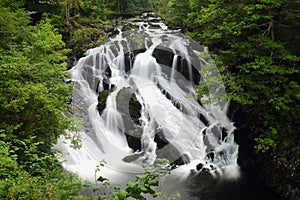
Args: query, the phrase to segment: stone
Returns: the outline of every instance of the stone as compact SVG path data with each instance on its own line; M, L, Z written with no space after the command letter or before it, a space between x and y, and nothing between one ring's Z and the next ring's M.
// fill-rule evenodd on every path
M145 155L145 152L137 152L137 153L127 156L125 156L122 160L125 162L132 162L136 160L142 156Z
M108 96L110 92L108 90L104 90L100 92L99 91L98 100L97 108L100 114L101 115L103 111L106 107L106 101Z
M121 115L123 120L124 126L124 132L126 136L128 145L131 148L136 151L141 149L141 145L142 129L140 126L139 118L141 117L141 110L142 106L141 105L137 99L132 88L128 87L128 88L121 89L117 95L116 99L117 103L117 108Z

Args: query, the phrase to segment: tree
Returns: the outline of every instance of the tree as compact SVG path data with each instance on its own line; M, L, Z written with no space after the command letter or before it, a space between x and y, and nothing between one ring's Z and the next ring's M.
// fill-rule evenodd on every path
M196 4L189 4L195 6L192 12L188 13L189 35L208 46L211 51L217 55L217 63L224 76L229 98L240 104L241 109L250 117L249 123L256 138L256 149L260 152L270 155L266 158L271 164L265 165L263 169L268 181L273 185L281 186L282 193L287 193L288 187L297 187L300 175L299 170L299 134L300 129L299 119L300 115L299 96L300 89L299 80L299 48L292 44L291 38L299 40L299 11L300 1L281 0L269 1L265 0L253 1L249 0L243 1L210 0L204 2L200 7ZM282 174L288 177L293 173L294 178L283 178ZM264 157L263 153L259 156ZM282 185L290 185L287 187Z
M159 2L159 6L158 10L160 14L164 19L168 19L171 11L170 10L171 4L170 6L171 0L160 0Z
M71 120L62 113L68 109L68 98L71 93L71 87L63 82L68 75L65 64L67 50L63 50L65 45L62 41L62 36L55 33L53 26L46 20L41 22L36 26L29 26L23 23L28 21L28 15L22 13L22 9L15 12L22 15L17 16L11 12L0 14L1 15L11 16L13 18L7 20L18 26L8 24L3 31L7 33L6 37L1 38L2 45L0 59L0 73L1 78L0 83L1 87L0 92L0 101L1 105L0 110L0 130L7 136L3 139L16 145L16 139L26 139L34 136L36 141L45 143L40 147L49 152L51 146L61 134L64 134L65 130L71 126ZM22 152L20 152L20 160L22 157Z
M186 24L187 14L188 14L190 10L189 5L189 1L183 0L171 0L170 3L170 13L169 17L167 21L170 24L167 24L174 27L178 26L177 27L179 26L184 29L186 28Z
M69 21L71 16L74 16L76 14L77 10L82 9L81 7L82 3L82 1L80 0L64 0L65 14L66 21L66 25L69 26L70 22Z
M72 87L63 82L68 75L65 63L67 50L61 36L56 31L48 19L33 23L30 19L30 14L22 8L24 5L22 1L11 1L1 0L0 5L0 117L0 199L68 199L76 194L81 188L81 183L77 177L71 174L64 173L56 156L52 150L52 146L60 135L65 134L65 129L70 129L73 124L71 119L67 117L69 108L68 99L71 93Z
M284 122L278 116L284 117L295 108L298 97L296 91L300 88L295 77L299 72L297 68L299 57L290 53L281 40L281 38L277 37L283 24L279 24L280 21L275 20L283 14L281 10L286 1L261 1L255 4L248 2L242 3L222 1L212 1L209 5L200 9L199 18L192 19L194 23L199 25L199 29L190 33L194 38L198 38L219 56L218 60L222 62L223 68L230 69L226 71L231 73L227 82L232 93L231 98L245 106L246 112L255 116L259 113L262 114L258 116L265 124L262 126L270 131L274 128L279 132L283 131L291 134L295 131L279 126ZM269 116L265 116L268 112ZM271 120L270 116L274 116Z

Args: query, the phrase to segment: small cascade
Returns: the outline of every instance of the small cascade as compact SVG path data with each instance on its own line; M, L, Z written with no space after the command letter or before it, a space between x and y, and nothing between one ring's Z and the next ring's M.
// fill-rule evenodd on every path
M176 55L174 55L173 59L172 68L171 77L171 81L175 81L175 77L174 76L176 71L177 65L178 56Z
M63 168L76 173L84 179L94 182L96 166L103 160L108 164L97 174L109 179L113 183L124 185L128 180L132 180L136 174L143 172L143 166L153 164L158 157L168 159L172 168L171 173L161 179L160 188L163 192L171 193L182 192L184 199L190 199L193 194L192 190L197 184L206 189L210 184L225 179L236 179L239 175L239 168L237 164L238 145L234 141L234 127L226 115L227 103L225 99L225 91L221 81L216 85L206 85L210 93L204 100L210 99L210 104L201 104L194 98L196 94L194 85L199 83L201 78L208 82L210 78L221 79L216 68L208 68L205 74L199 74L200 70L213 64L204 47L185 37L177 30L173 31L168 29L162 22L137 22L130 25L136 28L131 31L120 32L104 44L87 52L70 71L72 80L74 84L73 99L73 104L77 111L75 115L84 122L83 129L81 133L82 149L73 149L65 138L61 138L56 146L65 154Z

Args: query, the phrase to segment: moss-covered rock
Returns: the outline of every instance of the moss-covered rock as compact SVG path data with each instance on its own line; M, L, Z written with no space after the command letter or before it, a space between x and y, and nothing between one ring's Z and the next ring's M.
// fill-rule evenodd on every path
M134 22L140 22L144 21L140 18L134 17L133 18L129 18L128 21L129 22L133 23Z

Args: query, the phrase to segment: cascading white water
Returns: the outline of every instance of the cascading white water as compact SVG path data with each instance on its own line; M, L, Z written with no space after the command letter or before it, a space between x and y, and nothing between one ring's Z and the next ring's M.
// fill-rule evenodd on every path
M99 173L114 183L123 184L136 175L143 172L142 166L152 164L157 157L165 158L175 165L180 159L184 162L169 174L161 179L160 190L169 193L175 193L190 184L186 182L197 183L208 181L200 179L203 173L208 175L215 180L238 178L239 174L237 162L238 147L234 140L234 127L226 115L227 104L222 97L216 95L225 94L221 81L215 86L207 85L210 94L207 98L213 99L210 104L201 105L195 100L194 77L197 72L204 66L211 66L209 59L201 57L207 53L203 47L188 39L176 31L169 31L164 24L158 23L162 28L151 29L147 23L138 23L139 31L122 32L99 47L89 50L70 71L72 80L75 86L73 93L73 105L78 109L77 116L85 122L81 133L82 149L73 149L65 138L61 138L57 145L65 155L64 169L77 173L84 179L94 182L96 165L103 159L108 163ZM130 111L129 99L132 95L136 98L136 102L140 105L139 118L126 121L120 104L125 104ZM140 145L136 159L126 162L122 161L128 156L136 154L129 144L129 136L138 138ZM105 108L100 114L97 108L99 91L102 96L104 90L109 90ZM216 79L219 75L214 68L201 76L205 81L212 77ZM128 124L133 124L134 128L140 130L140 135L128 130ZM120 95L123 91L130 89L130 95L125 98ZM171 56L170 64L163 63L163 59ZM156 138L166 141L163 145L158 144ZM189 198L184 195L183 198Z

